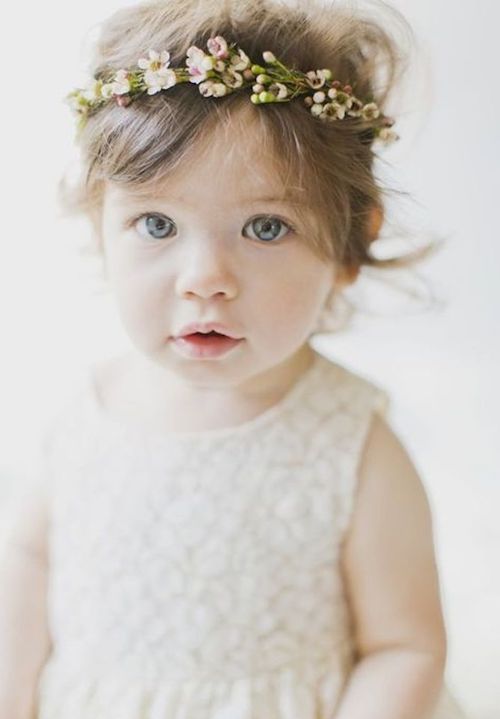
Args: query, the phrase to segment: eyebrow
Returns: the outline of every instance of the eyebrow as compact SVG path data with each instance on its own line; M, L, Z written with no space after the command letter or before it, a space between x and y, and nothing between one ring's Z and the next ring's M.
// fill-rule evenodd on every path
M266 196L264 197L256 198L248 201L247 204L250 204L258 202L267 202L272 203L270 202L281 203L290 203L297 204L295 203L306 204L301 202L290 197L280 197Z
M307 205L306 201L297 200L290 197L263 196L263 197L247 199L248 198L242 198L234 203L236 206L244 204L248 205L267 202L265 203ZM187 202L184 198L166 194L163 196L160 195L156 196L139 192L137 193L125 191L126 198L135 201L148 201L152 199L160 201L163 199L166 201L188 206L192 205L192 203Z

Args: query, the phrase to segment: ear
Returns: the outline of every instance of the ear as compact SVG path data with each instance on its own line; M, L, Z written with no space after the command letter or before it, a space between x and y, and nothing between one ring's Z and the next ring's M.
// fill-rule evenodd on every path
M352 284L356 279L359 273L359 267L355 268L351 267L343 267L341 268L337 268L335 272L334 285L336 291L342 290L346 286Z
M367 229L370 242L373 242L378 236L382 225L384 220L384 211L382 205L373 205L370 211L368 221Z
M368 238L370 243L377 239L384 220L384 211L382 205L373 205L369 213L367 225ZM334 279L336 289L341 290L346 286L351 284L357 279L360 268L359 267L344 267L336 270Z

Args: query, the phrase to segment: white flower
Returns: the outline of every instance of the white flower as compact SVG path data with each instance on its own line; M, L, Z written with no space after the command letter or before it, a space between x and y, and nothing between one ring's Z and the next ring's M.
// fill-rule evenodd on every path
M363 119L367 120L376 119L380 113L378 108L376 104L372 102L372 103L365 104L361 111Z
M340 93L340 98L338 98L338 100L345 108L350 109L352 108L353 104L354 101L352 97L344 93Z
M110 82L102 85L101 90L101 94L104 99L109 99L113 94L113 84L114 83Z
M231 88L238 88L242 86L243 82L243 76L238 72L229 67L228 71L222 74L222 78L225 84Z
M191 46L187 51L187 57L186 62L190 76L190 82L198 84L207 79L207 72L213 69L217 61L214 56L207 55L200 49L195 46Z
M175 71L172 69L162 68L162 69L155 71L148 70L144 75L144 82L148 88L147 92L149 95L153 95L163 89L167 89L173 86L177 83L177 79Z
M336 103L332 103L335 107L338 120L339 119L344 119L346 111L346 109L344 105L340 105Z
M117 95L122 95L128 93L130 90L130 83L128 77L128 71L121 69L115 75L113 82L111 83L112 89L112 94Z
M399 137L396 132L391 129L392 128L384 127L379 130L377 138L384 142L385 144L389 144L399 139Z
M84 93L75 91L67 97L67 102L72 110L79 113L88 111L88 99L84 97Z
M326 81L331 79L332 75L331 70L327 69L318 69L317 72L319 77Z
M278 83L273 83L269 86L269 90L275 94L279 100L287 98L289 93L287 88L285 84L277 82Z
M219 97L227 94L227 89L225 85L217 82L213 80L207 80L199 84L199 89L201 94L205 97L211 97L209 96Z
M315 93L314 92L313 99L315 103L322 103L325 101L326 97L325 93L323 91L319 91Z
M324 86L325 82L325 78L321 70L316 71L310 71L306 73L306 80L309 85L314 89L318 89Z
M214 80L205 80L207 81L200 82L199 85L199 92L205 97L209 97L213 95L213 93L212 89L214 84Z
M233 70L242 71L246 69L251 65L249 57L246 54L242 49L238 49L238 55L232 55L230 60Z
M216 98L217 97L223 96L227 94L227 88L223 83L219 83L215 82L213 86L213 94Z
M328 103L324 106L325 114L338 119L344 119L346 110L344 106L336 102L331 102L333 103Z
M170 55L168 51L162 51L161 54L151 49L148 51L149 59L141 58L138 61L138 65L141 69L154 72L169 66L170 60Z
M322 108L321 119L332 119L330 120L343 119L345 116L345 107L336 102L331 102L333 103L328 103L318 106Z
M101 97L101 93L102 81L100 80L93 80L82 92L83 97L90 102L97 100Z

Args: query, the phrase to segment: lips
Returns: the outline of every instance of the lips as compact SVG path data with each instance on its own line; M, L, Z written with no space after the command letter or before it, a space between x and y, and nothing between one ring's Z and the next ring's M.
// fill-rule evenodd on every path
M174 335L175 338L179 338L191 336L208 335L215 337L220 336L224 336L233 339L242 339L238 334L233 331L222 323L213 321L214 322L202 322L191 323L182 328L178 334Z
M184 339L200 338L201 339L205 338L220 337L227 337L227 335L213 331L207 333L197 332L180 336Z
M194 359L207 359L220 357L226 354L238 345L243 342L243 338L237 339L226 336L216 332L204 333L196 332L180 337L172 338L173 345L183 356Z

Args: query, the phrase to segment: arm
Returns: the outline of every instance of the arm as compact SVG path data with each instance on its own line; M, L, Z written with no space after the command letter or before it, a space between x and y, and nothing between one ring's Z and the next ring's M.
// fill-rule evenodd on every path
M357 496L350 529L343 546L341 564L354 621L356 643L360 660L354 667L337 708L335 719L430 719L442 688L447 646L433 542L432 516L425 490L405 450L383 418L375 413L363 456L360 463Z
M17 496L9 509L7 529L0 550L0 716L12 719L36 719L36 691L39 674L51 648L46 616L46 599L48 570L47 543L48 511L43 489L38 485L26 489Z

